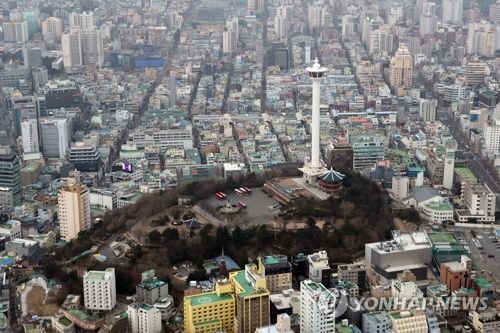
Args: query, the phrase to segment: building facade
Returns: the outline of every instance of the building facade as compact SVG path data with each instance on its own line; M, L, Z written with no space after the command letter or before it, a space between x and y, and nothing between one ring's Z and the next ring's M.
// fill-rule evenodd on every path
M83 278L84 300L85 308L88 310L98 310L109 311L113 309L116 304L116 291L115 272L114 268L108 268L104 271L90 271L86 272Z

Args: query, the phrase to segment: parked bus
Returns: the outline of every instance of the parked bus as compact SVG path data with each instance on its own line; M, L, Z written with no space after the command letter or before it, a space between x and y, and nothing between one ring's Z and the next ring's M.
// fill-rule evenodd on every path
M252 192L252 190L250 188L246 187L244 187L244 190L249 194L253 193Z
M240 207L244 209L247 208L247 205L244 203L240 201L239 204Z
M243 194L243 192L242 192L238 189L233 190L235 191L235 192L238 196L242 196Z

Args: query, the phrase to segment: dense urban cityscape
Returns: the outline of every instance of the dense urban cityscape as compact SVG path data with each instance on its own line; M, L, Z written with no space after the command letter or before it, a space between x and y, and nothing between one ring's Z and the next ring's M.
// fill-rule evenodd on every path
M149 333L172 332L199 333L493 333L500 332L500 117L500 0L1 0L0 5L0 332L53 333Z

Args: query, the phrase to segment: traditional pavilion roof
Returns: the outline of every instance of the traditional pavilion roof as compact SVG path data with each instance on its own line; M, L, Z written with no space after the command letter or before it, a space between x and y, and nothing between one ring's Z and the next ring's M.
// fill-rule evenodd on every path
M318 180L324 181L327 182L337 182L342 181L345 177L345 175L330 168L330 170L326 171L326 172L319 176L318 175Z

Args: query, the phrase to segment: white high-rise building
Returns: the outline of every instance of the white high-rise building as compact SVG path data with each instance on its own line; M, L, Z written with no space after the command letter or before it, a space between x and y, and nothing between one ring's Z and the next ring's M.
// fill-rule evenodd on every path
M116 304L116 293L115 268L108 268L104 271L89 271L84 274L83 281L84 302L86 310L103 310L108 311L113 309Z
M84 12L82 13L70 13L69 17L69 21L70 27L78 27L84 29L94 28L93 12Z
M90 197L88 188L84 185L80 184L78 177L70 177L60 188L58 196L58 215L61 239L68 242L75 238L77 238L79 233L90 228L91 223L90 218Z
M50 17L48 18L42 22L42 35L44 40L55 41L60 40L63 30L63 24L61 19L56 17Z
M80 32L81 36L81 40L82 46L81 46L83 57L83 64L88 65L102 65L103 61L104 61L103 44L101 33L98 29L92 29L82 29Z
M306 280L301 282L300 289L301 296L300 315L300 331L303 333L335 333L335 301L337 298L333 296L331 291L326 288L323 284L311 281L312 280Z
M446 189L451 190L453 186L454 172L455 153L457 148L457 143L453 140L448 140L446 143L446 152L444 158L443 184Z
M500 122L496 121L495 125L489 126L486 127L484 133L485 144L486 150L490 153L495 154L500 152Z
M225 30L223 33L223 52L226 53L231 53L235 51L237 47L237 43L236 32L231 30Z
M311 5L308 9L308 20L309 28L312 29L319 29L323 26L324 22L324 12L323 8L319 6L315 6Z
M420 99L419 104L419 112L421 119L425 122L432 122L436 120L436 116L437 100L433 99L430 100L426 99Z
M161 323L161 312L156 308L152 306L145 304L139 304L135 303L128 306L127 312L128 316L129 324L132 333L157 333L161 332L162 328Z
M42 148L44 156L50 158L64 158L69 147L70 137L70 130L67 118L42 118L40 124Z
M67 32L63 34L61 40L62 45L63 61L65 69L69 70L74 67L83 65L82 50L82 46L79 32L72 30L74 31Z
M442 16L443 22L448 23L459 25L462 23L463 7L463 0L443 0L442 5Z
M288 31L290 30L290 23L293 18L293 7L288 5L283 5L278 7L274 19L274 28L277 40L283 40L287 39L288 35Z
M238 40L239 36L239 22L238 17L232 17L226 21L226 26L228 29L229 30L233 31L236 33L236 37Z
M24 43L29 40L29 36L28 25L27 21L22 21L20 22L6 22L2 24L4 39L5 42L11 42Z
M32 153L39 152L39 144L38 127L38 123L36 119L23 119L21 122L21 131L23 151L25 153Z
M62 35L62 49L64 66L66 70L83 65L102 65L104 58L102 37L100 31L94 28L82 29L76 29L74 28Z
M436 32L437 26L437 18L435 15L431 14L422 14L420 17L420 29L419 27L420 36L432 35Z

